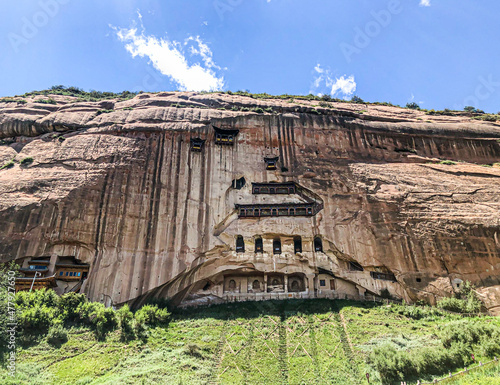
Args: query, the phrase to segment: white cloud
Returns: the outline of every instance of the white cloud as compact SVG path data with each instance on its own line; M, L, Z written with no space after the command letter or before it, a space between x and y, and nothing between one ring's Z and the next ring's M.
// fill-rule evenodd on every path
M224 85L224 80L222 76L218 76L214 70L221 70L214 62L210 48L197 36L186 39L184 45L189 45L189 52L191 56L199 56L203 63L197 62L189 65L186 55L183 50L183 46L178 42L152 36L146 36L143 28L140 34L136 28L127 29L123 28L119 29L114 28L120 41L124 42L126 50L134 57L147 57L155 68L164 75L169 77L182 91L213 91L222 89Z
M348 99L352 97L356 89L357 84L353 75L348 76L344 75L340 77L333 77L329 69L323 69L319 63L314 68L314 77L310 93L320 96L326 93L330 94L332 96Z
M314 67L314 69L316 72L322 74L320 73L324 73L324 71L321 67L319 63Z
M338 77L332 86L331 91L331 95L338 95L346 99L352 97L356 89L356 83L353 75L346 78L346 75L344 75L339 78Z
M420 6L423 6L428 7L432 4L430 4L430 0L420 0Z

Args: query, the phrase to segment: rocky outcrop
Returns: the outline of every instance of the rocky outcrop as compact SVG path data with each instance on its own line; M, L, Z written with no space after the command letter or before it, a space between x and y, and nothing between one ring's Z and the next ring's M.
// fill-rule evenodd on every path
M136 304L151 296L169 296L180 302L203 296L221 297L230 292L248 293L254 277L262 282L277 274L304 279L306 292L321 291L321 274L331 275L342 290L378 294L384 289L409 301L424 298L432 301L455 290L462 280L472 281L492 312L500 311L500 168L491 165L500 161L500 125L472 120L467 116L428 116L424 112L385 106L332 103L319 107L316 101L262 100L226 94L181 93L141 94L128 101L80 102L71 97L53 96L57 105L36 103L38 97L28 98L26 104L0 103L0 167L13 158L15 167L0 169L0 256L2 261L45 255L74 256L92 267L82 289L93 299ZM306 202L299 196L253 194L251 183L293 182L320 199L323 207L315 215L239 218L236 206L244 204L275 204ZM232 147L214 144L214 127L240 130ZM190 138L207 139L201 152L190 151ZM279 156L277 170L266 170L265 156ZM243 237L245 252L236 252L236 237ZM294 248L294 237L300 237L304 249L298 254ZM273 253L273 241L278 238L282 244L281 254ZM376 272L395 276L395 281L377 279ZM256 238L263 239L263 252L254 252ZM322 250L315 250L314 238L322 239ZM245 185L236 187L233 181L244 177ZM238 288L228 286L233 276ZM20 164L28 156L34 162Z

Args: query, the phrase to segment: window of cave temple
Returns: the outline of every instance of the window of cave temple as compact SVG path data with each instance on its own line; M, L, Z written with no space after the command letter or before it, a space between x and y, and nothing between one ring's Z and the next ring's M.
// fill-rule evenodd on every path
M272 286L279 286L280 284L279 280L276 278L275 277L272 281Z
M245 252L245 247L243 237L240 235L238 235L236 239L236 252L241 252L241 253Z
M300 286L298 281L297 280L293 280L293 283L292 281L291 287L292 291L297 292L300 290Z
M240 189L244 187L246 183L246 181L244 177L241 177L241 178L233 180L232 183L232 187L236 189Z
M323 252L323 250L322 239L319 237L315 237L314 242L314 250L317 252Z
M258 253L262 253L263 251L263 241L261 237L259 237L255 239L255 252Z
M350 261L349 264L349 270L352 271L364 271L363 267L358 263L353 261Z
M255 290L259 290L260 288L260 284L259 280L254 280L252 284L252 288Z
M320 279L320 286L324 287L325 285L326 287L326 282L323 278L321 281Z
M235 280L231 279L229 282L229 286L228 284L229 290L235 290L236 288L236 284Z
M281 243L280 239L274 239L273 242L273 253L276 254L281 254Z
M297 253L301 253L302 251L302 241L300 236L296 236L295 238L294 236L294 252Z

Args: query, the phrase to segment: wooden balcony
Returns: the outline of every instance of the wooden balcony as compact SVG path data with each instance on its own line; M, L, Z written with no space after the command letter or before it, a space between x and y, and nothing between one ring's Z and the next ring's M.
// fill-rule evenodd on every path
M215 144L224 145L233 145L235 141L235 137L238 135L239 131L238 129L222 129L215 126L213 126L215 133Z
M238 210L238 215L240 218L245 217L268 217L291 216L312 216L317 214L320 210L320 205L312 203L302 203L300 204L260 204L236 205L236 209Z
M285 182L283 183L252 183L252 194L295 194L297 191L295 182Z

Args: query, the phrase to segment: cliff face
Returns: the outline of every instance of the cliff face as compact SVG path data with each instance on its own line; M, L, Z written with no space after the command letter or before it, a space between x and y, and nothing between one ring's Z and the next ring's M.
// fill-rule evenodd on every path
M423 298L432 301L457 289L463 279L473 281L492 313L500 311L500 168L484 166L500 161L500 125L458 117L427 116L423 112L384 106L331 103L329 108L313 106L316 102L261 101L245 97L220 94L164 93L142 94L128 101L78 102L69 97L53 96L57 105L36 103L37 97L28 100L28 104L0 103L0 166L13 159L17 162L31 156L34 162L0 170L0 256L2 261L43 256L74 256L91 267L82 289L93 299L137 304L152 296L172 296L178 303L233 294L271 292L276 285L286 291L333 291L357 294L378 293L383 289L408 300ZM237 205L294 205L308 201L301 194L256 195L251 183L292 182L323 205L316 215L238 218ZM215 144L213 126L239 130L232 146ZM276 170L266 170L265 156L280 156ZM207 139L201 151L192 151L190 138ZM255 242L261 236L264 252L254 252ZM241 111L241 107L263 107L266 112ZM238 235L243 237L244 251L235 249ZM273 253L275 239L280 239L281 254ZM294 249L294 238L301 237L301 252ZM336 287L321 287L329 276ZM316 249L315 238L321 239L321 249ZM457 164L441 164L440 160L452 160ZM233 181L245 177L243 187ZM379 272L396 279L380 279Z

